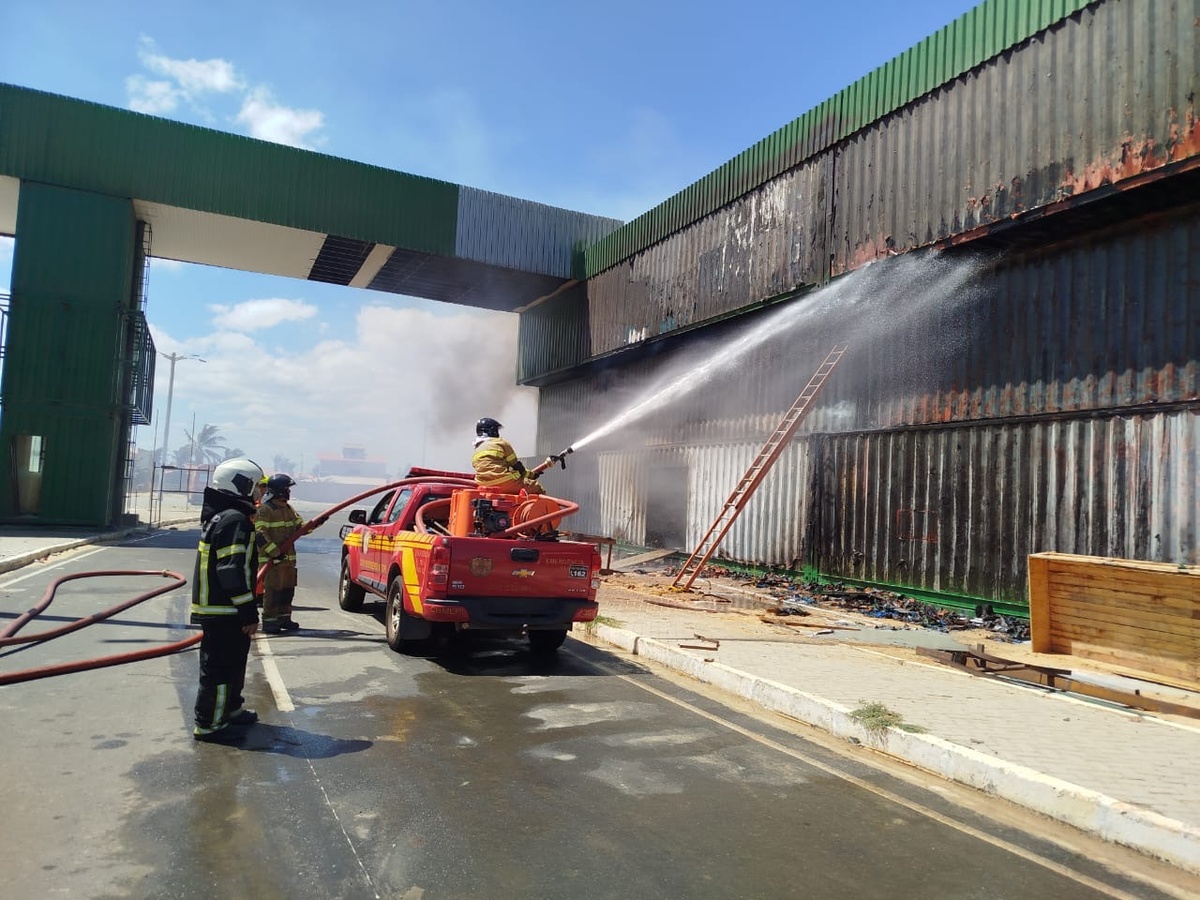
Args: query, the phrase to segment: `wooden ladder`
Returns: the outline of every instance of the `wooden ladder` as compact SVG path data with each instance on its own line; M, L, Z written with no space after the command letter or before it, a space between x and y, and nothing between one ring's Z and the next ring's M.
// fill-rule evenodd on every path
M713 554L749 500L780 456L803 419L811 410L813 402L847 349L847 345L835 345L813 375L744 474L695 550L681 568L673 583L673 588L688 591L701 569Z

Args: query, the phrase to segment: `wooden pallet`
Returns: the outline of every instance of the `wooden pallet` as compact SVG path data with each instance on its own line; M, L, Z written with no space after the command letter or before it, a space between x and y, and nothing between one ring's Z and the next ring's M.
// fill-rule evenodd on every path
M1072 654L1113 664L1189 686L1200 687L1200 567L1054 553L1038 553L1029 556L1029 590L1032 648L1035 652Z

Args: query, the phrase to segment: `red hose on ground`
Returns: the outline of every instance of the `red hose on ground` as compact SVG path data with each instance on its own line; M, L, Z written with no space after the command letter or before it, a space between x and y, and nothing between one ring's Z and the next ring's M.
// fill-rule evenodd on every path
M38 604L0 632L0 647L48 641L110 617L139 603L181 587L187 583L187 579L177 573L164 570L110 570L67 575L52 581ZM59 586L69 581L94 577L139 576L146 575L175 579L174 583L144 593L111 608L35 635L19 637L15 634L50 605ZM19 683L57 675L105 667L168 655L184 650L199 642L202 635L193 635L187 639L144 650L85 660L0 674L0 685Z
M50 640L104 620L139 603L184 586L188 581L177 573L165 570L107 570L66 575L52 581L37 604L0 632L0 648L22 643L36 643ZM60 585L70 581L94 577L137 576L150 575L174 579L174 583L144 593L111 608L34 635L17 637L17 632L49 607ZM0 686L95 669L170 655L188 649L201 641L203 635L197 634L183 640L144 650L0 674ZM450 477L417 476L389 483L363 492L334 505L307 523L280 546L283 551L290 549L299 538L305 536L338 511L379 493L411 484L435 482L457 487L476 488L474 481ZM578 511L577 503L547 497L561 505L561 511L523 523L522 528ZM260 568L257 578L260 589L269 562Z

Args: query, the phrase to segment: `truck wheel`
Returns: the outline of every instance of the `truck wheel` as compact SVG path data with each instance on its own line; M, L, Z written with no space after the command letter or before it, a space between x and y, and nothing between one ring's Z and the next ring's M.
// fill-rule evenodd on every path
M396 652L408 654L419 651L430 632L429 622L414 618L404 611L403 604L404 589L400 577L396 577L390 582L387 595L385 617L386 640L389 647ZM412 638L413 632L421 633L422 638Z
M338 593L339 605L342 610L354 612L360 611L363 605L365 596L365 589L353 582L350 576L348 559L343 558L340 575Z
M531 651L536 655L545 655L554 654L563 643L567 633L566 629L559 630L542 630L530 631L528 635Z

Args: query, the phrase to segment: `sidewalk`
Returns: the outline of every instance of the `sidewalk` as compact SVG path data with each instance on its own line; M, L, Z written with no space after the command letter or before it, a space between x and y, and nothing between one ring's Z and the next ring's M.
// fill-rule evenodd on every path
M726 605L667 592L670 578L616 573L606 577L601 589L601 620L575 636L607 643L840 737L863 744L939 776L969 785L1116 843L1124 845L1200 874L1200 719L1152 714L969 674L921 658L897 645L958 646L949 635L921 629L891 633L848 613L821 611L829 623L852 622L861 630L818 631L762 622L759 616L767 597L729 583L712 583L711 592L734 599ZM143 527L100 534L82 529L45 530L0 526L0 574L76 546L118 539ZM870 703L881 704L919 732L896 727L869 729L850 713ZM1079 672L1087 661L1058 657L1050 664ZM165 524L182 524L195 519L182 509ZM991 643L988 651L1006 657L1005 643Z
M859 632L838 629L829 634L760 621L767 595L738 609L667 592L671 578L617 574L607 578L601 593L601 619L591 630L595 638L838 736L866 745L935 774L971 786L1193 872L1200 872L1200 719L1151 714L1097 701L962 672L879 641L878 621L824 609L822 619L860 626ZM870 703L882 704L919 733L896 727L868 729L850 713ZM894 638L911 645L951 646L951 635L918 629L896 633ZM1087 662L1076 657L1058 657L1048 665L1082 672ZM730 581L712 592L727 598L750 593ZM988 643L988 652L1005 657L1005 643ZM1200 705L1200 695L1190 695L1189 705Z

